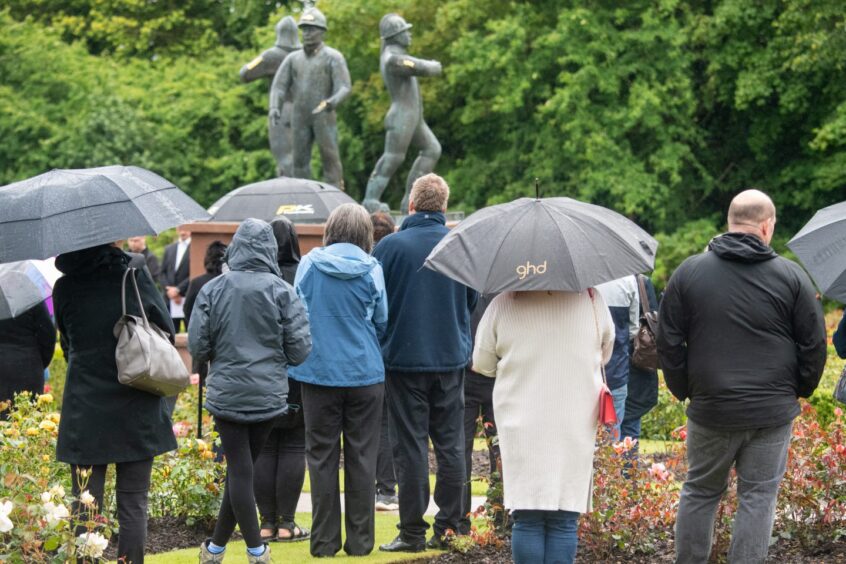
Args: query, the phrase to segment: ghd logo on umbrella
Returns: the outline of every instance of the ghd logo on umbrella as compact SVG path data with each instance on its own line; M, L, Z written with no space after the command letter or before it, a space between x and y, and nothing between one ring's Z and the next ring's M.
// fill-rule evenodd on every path
M547 269L547 261L545 260L542 264L536 265L533 264L528 260L525 265L521 264L516 267L516 272L520 280L521 280L530 275L542 275L546 273Z
M315 212L312 204L288 204L286 205L280 205L276 212L276 215L287 215L310 214L314 214Z

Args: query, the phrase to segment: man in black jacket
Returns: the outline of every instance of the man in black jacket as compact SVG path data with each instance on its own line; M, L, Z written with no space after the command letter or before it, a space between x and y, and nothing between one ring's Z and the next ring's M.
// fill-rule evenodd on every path
M177 227L178 240L165 248L160 274L160 283L164 291L164 298L169 307L169 311L176 331L180 332L184 318L184 299L189 284L190 268L190 254L191 232L181 227Z
M688 258L672 275L660 307L657 343L661 366L669 389L680 400L690 399L687 430L688 475L681 494L675 534L676 563L707 562L711 547L714 515L733 465L737 471L739 501L728 558L729 562L757 563L766 559L780 481L784 475L793 419L801 412L797 398L810 396L817 386L826 361L826 341L823 313L810 280L798 265L777 255L769 245L776 222L775 208L769 197L758 190L747 190L734 197L728 212L729 232L713 239L705 253Z

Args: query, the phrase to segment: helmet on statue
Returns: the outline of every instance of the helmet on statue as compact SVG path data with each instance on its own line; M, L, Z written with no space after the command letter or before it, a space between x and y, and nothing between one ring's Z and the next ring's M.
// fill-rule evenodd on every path
M325 16L316 8L312 7L305 10L301 16L298 25L299 27L310 26L321 28L327 30L327 24Z
M407 23L399 14L391 13L384 16L380 21L379 28L381 39L386 40L412 28L412 24Z

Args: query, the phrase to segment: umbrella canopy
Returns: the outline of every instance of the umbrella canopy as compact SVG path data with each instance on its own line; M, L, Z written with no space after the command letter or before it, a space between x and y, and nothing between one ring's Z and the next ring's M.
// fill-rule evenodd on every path
M52 287L55 279L49 280L42 272L36 261L22 261L12 263L0 264L0 320L7 319L15 317L48 298L52 295Z
M19 182L0 187L0 262L49 257L134 236L155 235L171 227L209 217L204 209L186 194L161 176L138 167L109 166L99 168L72 170L56 170Z
M261 219L268 222L279 216L284 216L296 223L325 223L332 211L343 203L356 203L354 199L334 186L312 180L295 178L280 177L243 186L228 193L209 208L213 221L241 221L250 217Z
M484 208L465 219L436 246L426 260L425 266L484 293L520 290L560 290L579 291L623 276L652 270L658 244L649 234L628 219L612 210L566 198L537 199L523 198L509 203Z
M841 302L846 302L846 201L818 210L813 217L786 245L794 252L811 275L819 288L826 295Z

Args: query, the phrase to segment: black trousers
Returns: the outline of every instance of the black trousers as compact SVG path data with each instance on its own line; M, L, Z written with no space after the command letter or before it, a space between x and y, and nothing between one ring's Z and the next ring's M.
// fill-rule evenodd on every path
M431 437L437 462L434 500L439 509L435 517L434 532L437 537L443 536L448 529L458 533L462 507L462 497L465 479L463 414L464 410L464 369L443 373L412 373L388 372L386 377L389 411L391 419L390 432L399 489L400 519L400 536L407 542L416 543L424 539L429 526L423 517L428 506L430 492L428 472L428 442Z
M305 426L299 425L292 428L274 428L264 445L254 467L254 492L263 528L275 528L278 524L293 522L305 475Z
M346 540L342 548L348 555L361 556L369 554L375 544L374 504L376 465L384 390L384 383L358 387L331 387L302 383L302 390L306 437L306 457L309 469L312 497L312 525L310 551L313 556L332 556L341 549L341 512L339 478L341 439L343 433L345 522Z
M396 489L397 483L394 469L392 449L389 432L390 421L388 414L387 397L383 403L382 419L379 448L377 460L376 477L376 490L377 494L391 495L396 495Z
M153 458L143 460L116 464L116 497L119 527L117 558L132 564L143 564L147 529L147 508ZM72 480L72 495L77 498L86 488L95 499L97 511L102 507L103 501L107 465L79 466L71 464ZM77 502L73 503L73 514L79 513L83 520L88 520L93 517L86 508ZM79 469L92 471L86 479L78 473ZM85 533L85 526L77 527L76 535Z
M258 521L256 515L256 506L253 488L254 464L274 424L274 419L255 423L238 423L215 417L215 428L219 434L226 459L227 469L224 493L212 540L217 546L225 546L230 539L237 522L247 547L258 547L262 545Z
M477 510L472 505L471 478L473 445L479 417L481 416L485 435L489 440L496 436L496 430L492 398L494 383L494 379L468 371L465 376L464 389L465 404L464 415L464 449L466 478L463 496L463 501L460 525L460 534L469 534L471 522L467 514ZM499 456L499 445L492 445L489 450L490 472L495 472L497 468L497 460Z

